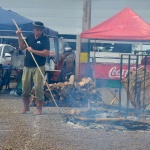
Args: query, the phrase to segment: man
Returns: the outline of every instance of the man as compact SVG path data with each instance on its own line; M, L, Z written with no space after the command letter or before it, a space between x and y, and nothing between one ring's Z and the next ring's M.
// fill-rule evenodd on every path
M21 29L19 29L15 32L18 36L18 43L21 50L27 49L26 50L25 63L24 65L22 79L22 91L23 107L21 111L23 114L29 111L30 96L31 96L32 83L34 83L35 92L36 102L36 110L34 114L38 115L42 114L42 106L44 98L43 83L43 78L31 54L32 53L36 61L39 66L41 71L43 74L44 76L45 71L45 67L46 57L49 56L50 46L49 38L43 33L45 28L43 23L38 21L33 23L33 34L30 34L26 39L27 45L24 41L21 36Z

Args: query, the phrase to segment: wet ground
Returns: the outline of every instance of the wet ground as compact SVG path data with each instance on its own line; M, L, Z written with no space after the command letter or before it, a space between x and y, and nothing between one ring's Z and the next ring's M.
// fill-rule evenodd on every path
M20 114L20 109L22 105L21 97L17 96L13 96L8 94L0 94L0 150L109 150L146 150L150 149L150 135L149 131L140 130L136 131L128 130L105 130L102 128L91 128L80 126L74 125L70 123L66 123L64 115L70 112L74 108L68 108L64 107L60 108L50 107L43 107L43 114L39 116L34 116L35 107L31 107L31 111L26 114Z

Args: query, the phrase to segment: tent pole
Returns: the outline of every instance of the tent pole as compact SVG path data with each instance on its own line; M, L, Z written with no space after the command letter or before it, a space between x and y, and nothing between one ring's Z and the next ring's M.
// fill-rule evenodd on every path
M79 80L80 64L80 60L81 46L81 40L80 35L75 36L78 37L75 39L77 39L76 43L77 41L76 46L76 62L75 65L76 63L75 70L75 79L78 80Z
M95 68L96 60L95 54L96 48L96 41L95 39L94 48L94 58L92 62L93 64L93 68ZM96 80L95 73L95 69L93 69L93 79L96 86Z
M143 46L142 42L139 43L140 49L141 52L143 50ZM142 56L139 56L139 62L143 61L142 60ZM142 54L142 52L138 53L141 54Z

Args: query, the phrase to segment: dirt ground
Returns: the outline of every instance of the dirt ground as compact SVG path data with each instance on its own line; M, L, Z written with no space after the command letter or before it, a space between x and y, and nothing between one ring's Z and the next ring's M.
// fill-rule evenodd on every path
M70 123L66 123L64 115L67 113L69 113L72 108L68 108L64 107L60 108L52 107L43 107L43 114L39 116L34 116L35 107L31 107L30 111L26 114L20 114L20 109L22 105L21 97L19 96L10 95L8 92L4 94L0 94L0 150L146 150L150 149L150 135L149 131L145 131L139 130L141 131L115 130L105 130L102 128L94 129L88 128L81 126L75 126Z

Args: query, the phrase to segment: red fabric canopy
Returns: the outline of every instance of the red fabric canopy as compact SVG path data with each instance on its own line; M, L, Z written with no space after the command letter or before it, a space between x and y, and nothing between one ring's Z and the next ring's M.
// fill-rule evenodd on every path
M146 22L132 10L129 8L125 8L125 9L115 15L107 20L99 24L92 28L81 33L81 38L95 39L108 40L117 40L130 41L128 40L135 41L150 41L150 24L149 24Z

